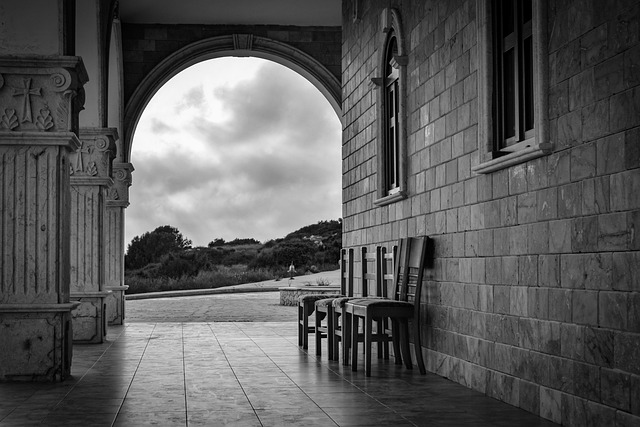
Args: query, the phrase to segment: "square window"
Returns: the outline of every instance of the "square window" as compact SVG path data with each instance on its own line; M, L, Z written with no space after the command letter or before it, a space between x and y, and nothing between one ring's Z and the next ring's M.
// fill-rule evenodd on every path
M551 153L552 146L548 142L548 51L546 31L546 0L477 0L479 69L479 164L471 169L478 173L489 173Z

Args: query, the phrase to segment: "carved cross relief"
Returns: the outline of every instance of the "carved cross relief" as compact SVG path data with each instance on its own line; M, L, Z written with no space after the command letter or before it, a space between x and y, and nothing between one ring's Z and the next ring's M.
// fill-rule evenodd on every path
M74 168L71 173L84 171L83 157L83 153L89 154L91 152L89 146L88 148L84 142L82 142L82 144L76 151L76 156Z
M41 96L41 88L31 88L32 78L24 78L23 81L23 88L13 88L13 96L16 97L23 96L22 111L22 116L21 123L32 122L32 112L31 101L30 96Z

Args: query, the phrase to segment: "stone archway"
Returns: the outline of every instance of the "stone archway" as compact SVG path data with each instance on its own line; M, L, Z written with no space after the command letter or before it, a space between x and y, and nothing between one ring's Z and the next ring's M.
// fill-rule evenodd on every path
M215 37L195 42L171 54L158 64L138 85L126 105L124 116L124 139L123 144L125 161L130 161L132 140L138 121L148 102L159 88L171 78L188 67L204 60L213 59L228 56L244 57L251 56L273 61L294 70L311 82L327 99L340 119L341 115L341 81L317 60L311 56L294 47L278 41L249 34L234 34L232 35Z

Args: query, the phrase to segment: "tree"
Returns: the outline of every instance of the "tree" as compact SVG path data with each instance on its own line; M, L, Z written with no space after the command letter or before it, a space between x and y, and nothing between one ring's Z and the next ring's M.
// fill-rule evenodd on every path
M209 248L213 247L224 246L225 244L225 240L222 238L217 238L210 242L209 242L208 246Z
M162 256L169 253L182 251L191 247L191 240L184 238L178 229L169 225L165 225L157 228L151 232L147 232L140 236L136 236L129 245L125 257L125 268L130 269L135 269L143 267L153 262L157 262Z

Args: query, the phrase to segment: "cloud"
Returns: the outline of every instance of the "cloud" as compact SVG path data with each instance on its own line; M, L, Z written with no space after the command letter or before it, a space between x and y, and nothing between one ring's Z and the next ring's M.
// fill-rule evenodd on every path
M133 145L134 183L131 189L131 205L127 210L127 239L166 224L174 225L197 245L205 245L215 238L253 237L262 241L283 236L300 227L325 219L335 219L341 215L341 142L340 123L332 109L317 89L289 70L270 62L260 60L253 76L211 88L204 84L193 85L174 98L175 105L169 108L184 118L183 123L176 119L169 125L157 117L168 108L157 109L148 126L140 123L141 134L135 138L145 139L143 129L152 129L154 134L142 151L136 151L136 140ZM221 107L224 114L211 114Z
M159 119L154 117L155 118L151 118L150 123L151 131L155 134L166 134L175 131L175 129Z

